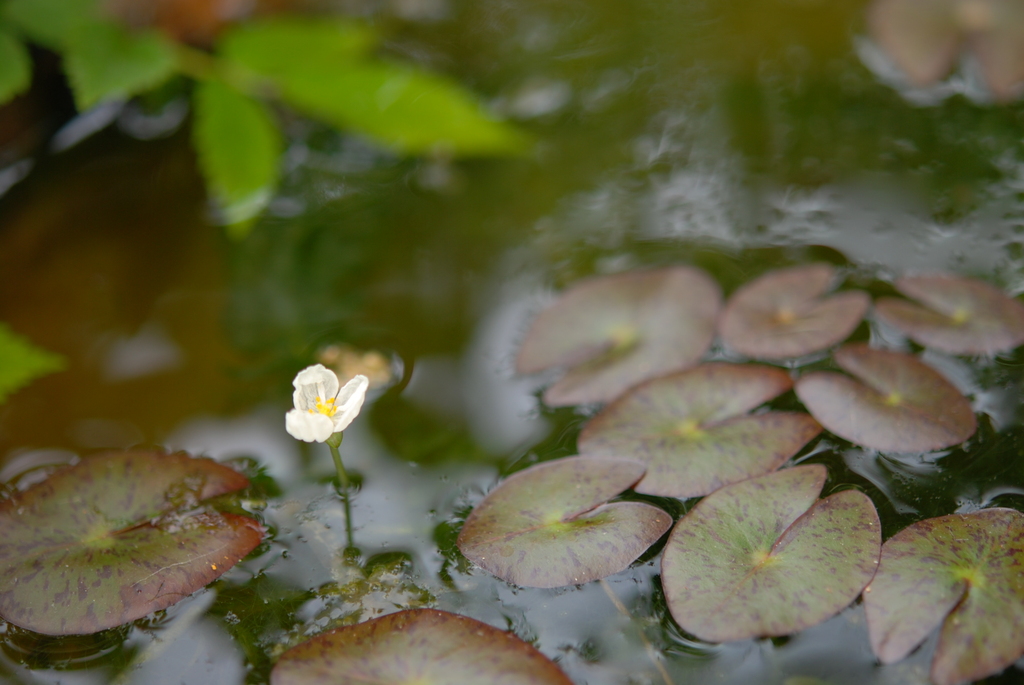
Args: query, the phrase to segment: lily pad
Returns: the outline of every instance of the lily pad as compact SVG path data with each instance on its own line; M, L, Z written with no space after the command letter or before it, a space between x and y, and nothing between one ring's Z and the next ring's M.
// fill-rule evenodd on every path
M835 372L814 372L798 380L794 388L799 398L812 414L828 431L859 445L888 452L922 452L940 449L961 443L975 433L976 421L969 401L940 374L911 355L871 348L863 344L850 344L835 351L834 358L836 363L859 380Z
M554 367L570 367L563 378L547 389L543 400L550 406L609 401L639 382L694 365L709 347L713 339L715 321L722 303L719 286L703 270L687 267L671 267L657 270L633 272L592 278L576 284L536 317L524 341L516 361L519 373L532 373Z
M834 277L834 268L821 263L770 272L738 289L727 303L719 323L719 330L725 345L751 358L768 359L782 359L801 356L835 345L848 337L863 318L870 304L870 298L863 291L844 291L823 299Z
M671 615L683 629L703 640L717 642L790 634L821 622L847 606L871 580L879 560L880 528L877 512L867 495L851 489L817 500L827 474L822 465L808 465L791 468L724 487L700 501L674 528L663 552L662 581Z
M936 685L947 685L980 679L1003 670L1024 653L1024 528L1024 515L1012 509L993 508L968 514L954 514L917 522L889 539L883 546L878 573L863 594L872 649L883 663L892 663L905 657L937 627L942 626L931 670L931 678Z
M993 286L977 280L952 276L939 275L933 276L904 277L895 282L896 288L905 295L920 302L923 306L898 298L879 298L875 310L879 318L895 327L920 344L953 354L991 354L1012 349L1024 343L1024 305Z
M204 499L246 487L249 481L236 471L207 459L195 459L183 453L167 454L145 450L101 454L59 471L42 482L0 503L0 615L11 623L43 634L58 635L93 633L128 622L174 604L226 572L261 542L264 529L252 518L206 510L188 514Z
M627 456L645 462L648 471L634 489L642 493L665 496L690 497L706 495L727 484L774 471L821 431L819 424L805 412L770 412L750 416L747 412L793 387L787 372L766 366L711 363L641 384L604 409L582 431L577 442L581 455L602 457Z
M589 582L624 570L668 530L672 522L671 517L659 508L640 502L604 503L636 483L644 475L644 466L637 461L610 458L571 457L536 465L512 475L485 497L468 517L457 539L457 545L465 556L497 577L517 585L548 588Z
M872 36L906 74L915 86L928 86L944 76L953 68L962 46L968 44L977 57L988 85L997 99L1007 100L1015 96L1024 77L1024 5L1018 2L999 0L877 0L869 10L868 21Z
M573 685L571 681L549 660L533 647L513 635L467 617L431 609L416 609L396 613L326 632L285 652L271 673L271 685L364 685L368 682L395 685L464 685L470 683L487 683L497 685Z

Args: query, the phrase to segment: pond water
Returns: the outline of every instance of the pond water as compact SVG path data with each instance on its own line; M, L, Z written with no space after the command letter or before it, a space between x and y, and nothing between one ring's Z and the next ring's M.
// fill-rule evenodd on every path
M282 650L328 628L419 605L450 610L514 632L554 659L575 683L926 683L935 637L903 663L882 667L871 653L859 602L829 621L787 638L707 645L681 632L669 616L659 582L659 547L605 582L552 590L513 587L465 561L453 543L467 512L501 477L536 462L574 454L578 430L596 408L546 409L537 397L551 377L515 377L514 356L532 317L560 288L583 276L654 265L691 264L709 271L727 293L770 268L826 260L873 296L893 293L892 278L911 271L948 271L982 278L1017 294L1024 291L1024 106L988 104L968 75L925 90L904 88L866 37L862 2L814 0L582 2L578 0L421 1L359 6L390 35L389 49L459 77L537 138L530 156L500 160L400 159L306 121L290 122L285 180L266 216L245 239L231 240L210 223L185 128L148 142L131 137L133 115L62 152L41 156L27 178L0 197L0 321L69 360L68 370L37 381L0 406L0 479L22 487L79 455L136 445L181 449L232 463L255 481L238 505L259 517L272 533L257 551L213 584L173 607L124 627L89 637L47 638L0 622L0 681L14 683L264 683ZM980 425L977 435L954 450L896 457L864 450L825 433L795 458L830 469L825 493L854 486L873 498L887 537L918 519L991 506L1024 507L1020 350L993 358L970 359L925 352L923 357L971 397ZM326 445L295 442L283 429L294 373L337 343L385 353L392 361L395 382L371 394L363 413L347 431L341 454L362 485L352 501L356 550L345 551L345 514L332 486L333 465ZM863 322L852 338L895 340L893 331ZM1019 682L1024 662L985 682ZM650 498L677 516L693 503ZM772 406L797 406L790 392Z

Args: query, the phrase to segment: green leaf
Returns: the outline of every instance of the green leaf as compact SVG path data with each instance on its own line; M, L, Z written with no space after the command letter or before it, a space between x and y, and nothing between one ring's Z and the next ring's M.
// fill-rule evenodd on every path
M38 377L64 369L66 365L65 359L61 356L36 347L27 340L11 331L5 324L0 323L0 403L9 395Z
M889 539L882 548L878 573L863 595L872 649L884 664L901 660L938 627L942 627L931 670L931 680L939 685L947 685L980 679L1003 670L1024 652L1024 581L1020 570L1024 562L1024 515L1009 509L994 508L967 514L954 514L917 522Z
M215 81L202 81L194 93L195 111L193 139L198 155L200 167L212 196L220 206L227 224L239 224L259 214L270 200L278 179L278 164L282 146L279 132L271 115L263 104Z
M42 482L0 504L0 616L18 626L49 635L86 634L110 628L174 604L226 572L262 540L264 530L254 519L196 508L201 500L247 487L249 481L240 473L208 459L194 459L183 453L132 451L101 454L59 471Z
M485 497L467 519L457 541L458 548L471 560L498 577L518 585L549 588L584 583L622 571L661 537L671 524L671 517L659 508L640 502L603 503L633 485L644 474L644 465L632 460L595 457L574 457L543 463L514 474Z
M71 38L82 26L96 21L96 0L9 0L0 10L2 16L15 26L31 40L45 47L56 50L62 50Z
M518 373L532 373L553 367L570 367L566 375L545 392L544 401L551 406L611 400L633 385L669 372L682 370L698 362L711 343L721 302L720 287L702 270L689 267L671 267L595 277L576 283L536 317L521 347L516 364Z
M826 479L826 469L818 464L791 468L724 487L701 500L674 528L663 552L662 582L672 618L685 630L704 640L717 642L790 634L825 620L851 603L874 576L879 554L880 526L877 513L869 498L855 490L842 491L819 501L817 497Z
M747 412L793 387L789 375L780 369L758 365L708 363L680 373L663 376L633 388L601 412L584 427L577 441L581 454L606 457L628 455L647 464L647 472L634 489L641 493L678 497L704 496L727 484L768 473L784 463L822 430L808 414L793 412L764 412L752 415Z
M262 75L277 76L300 73L310 68L321 69L326 66L340 67L366 55L377 45L377 36L370 28L353 22L315 18L282 16L238 25L225 35L219 46L221 56Z
M498 685L571 685L571 681L551 661L529 644L511 634L467 617L431 609L416 609L396 613L326 632L285 652L270 675L272 685L364 685L371 683L434 685L459 685L486 683Z
M79 111L85 110L102 100L128 97L158 85L174 72L176 63L172 45L157 31L133 33L111 23L95 21L84 24L75 29L66 42L65 65Z
M485 154L508 154L522 151L527 143L526 137L511 126L495 119L487 114L472 94L450 79L406 66L381 62L347 64L343 66L316 64L304 69L274 74L282 99L302 112L336 126L362 133L399 152L412 154L441 151L464 155Z
M31 61L28 52L23 44L12 34L0 28L0 105L9 100L27 88L31 81Z

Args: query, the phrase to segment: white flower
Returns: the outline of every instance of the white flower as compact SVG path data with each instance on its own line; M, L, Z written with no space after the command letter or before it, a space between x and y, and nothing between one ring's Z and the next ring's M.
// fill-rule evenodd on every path
M286 413L286 429L293 437L308 442L325 442L333 435L344 430L360 412L368 386L368 377L358 374L341 387L335 373L320 364L316 364L299 372L293 382L294 389L293 398L295 408Z

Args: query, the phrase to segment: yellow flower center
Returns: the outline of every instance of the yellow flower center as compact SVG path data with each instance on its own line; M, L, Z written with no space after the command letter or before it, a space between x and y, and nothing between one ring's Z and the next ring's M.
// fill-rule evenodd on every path
M315 402L315 411L311 408L308 413L319 413L331 417L336 413L337 409L335 405L336 401L334 398L324 399L317 395Z

